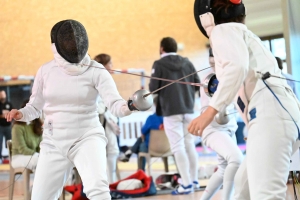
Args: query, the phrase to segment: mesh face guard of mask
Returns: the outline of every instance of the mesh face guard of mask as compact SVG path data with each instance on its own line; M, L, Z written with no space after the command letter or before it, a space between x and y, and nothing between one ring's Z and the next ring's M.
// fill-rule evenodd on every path
M88 50L88 37L86 31L84 27L80 22L73 20L63 20L54 25L51 31L51 42L55 44L58 53L66 60L71 63L79 63L85 56Z

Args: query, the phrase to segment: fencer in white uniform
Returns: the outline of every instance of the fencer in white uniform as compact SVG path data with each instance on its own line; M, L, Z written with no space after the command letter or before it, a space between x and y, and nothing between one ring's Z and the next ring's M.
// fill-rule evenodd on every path
M213 2L205 0L196 0L195 5L195 18L199 27L203 34L209 36L210 41L214 54L216 74L219 81L219 85L210 102L209 106L204 113L193 121L189 126L189 131L194 134L201 135L203 130L210 124L216 114L224 105L228 105L234 100L238 104L244 120L248 127L247 154L235 177L235 198L239 200L244 200L248 199L257 200L284 200L286 195L287 188L286 183L289 171L290 161L292 153L298 148L298 143L300 119L299 103L291 89L287 84L286 80L272 77L262 77L261 73L269 72L270 74L282 77L281 72L278 67L275 59L271 52L265 48L260 39L255 35L243 24L245 16L245 8L241 0L214 0Z
M24 109L17 110L13 110L5 116L9 122L13 119L24 121L30 121L40 116L42 109L45 116L43 137L39 159L36 171L31 200L57 200L61 193L64 184L70 172L75 165L83 182L84 191L89 199L94 200L106 200L111 199L108 184L106 170L106 149L107 139L103 128L99 121L97 110L97 99L100 94L106 106L115 116L122 117L130 114L133 108L130 100L127 102L121 97L111 76L103 66L90 58L87 53L88 45L88 38L85 29L82 24L74 20L65 20L57 23L52 29L51 33L52 51L54 55L54 59L40 67L36 75L32 90L32 94L29 102Z
M105 106L104 101L100 98L99 97L98 104L98 113L103 116L103 121L101 122L105 130L105 134L108 141L107 144L106 148L107 160L107 169L108 179L109 183L113 183L117 181L116 171L117 165L117 161L119 154L120 153L117 139L117 135L120 133L120 129L117 123L118 123L118 118L113 115Z
M209 200L220 188L223 184L222 197L223 200L231 200L233 196L233 192L234 178L237 171L243 159L242 151L238 148L235 133L237 129L237 123L234 115L227 115L229 121L225 124L220 124L214 119L204 130L202 136L204 144L209 147L217 153L218 161L218 168L216 172L212 175L201 197L201 200ZM204 88L202 87L200 88L201 98L201 113L205 111L209 104L211 98L205 92ZM200 76L200 80L204 80L209 74L214 73L214 59L210 50L210 54L209 61L211 68L208 69L202 72ZM228 113L236 113L233 102L226 107L222 109Z

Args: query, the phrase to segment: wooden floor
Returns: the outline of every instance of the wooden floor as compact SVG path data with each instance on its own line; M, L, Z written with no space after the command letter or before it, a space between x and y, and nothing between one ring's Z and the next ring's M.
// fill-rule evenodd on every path
M192 194L186 195L175 196L171 195L166 195L152 196L140 198L128 199L129 200L140 200L144 199L149 200L194 200L200 200L200 198L203 192L201 190L200 192L196 192ZM22 188L22 184L21 183L17 183L16 186L15 196L14 196L13 200L23 200L24 198L22 194L23 194ZM289 184L288 187L287 196L286 200L294 200L293 190L292 185ZM4 190L0 191L0 200L8 200L8 195L7 197L8 191L9 190L3 191ZM211 199L214 200L221 200L222 190L216 193L216 195ZM8 186L8 182L5 182L1 181L0 184L1 188ZM71 195L67 195L66 198L66 200L71 200ZM298 197L300 197L300 194L298 194Z
M175 196L171 195L166 195L154 196L141 198L127 199L130 200L140 200L144 199L149 200L200 200L201 194L202 196L203 191L199 192L196 192L192 194L186 195ZM293 195L293 190L292 185L288 185L288 188L286 200L293 200L295 199ZM221 200L222 194L222 190L221 190L215 194L215 196L210 200ZM300 194L298 194L298 197L300 197Z
M159 195L147 197L140 198L128 199L129 200L140 200L144 199L149 200L199 200L203 193L203 191L199 191L192 194L187 195L173 196L168 194L166 195ZM9 172L9 165L0 165L0 200L8 200ZM121 179L127 177L135 172L137 164L136 160L132 159L131 158L131 162L127 163L120 163L119 168L121 172ZM16 181L15 185L14 196L13 200L24 200L23 191L23 186L22 177ZM159 160L153 160L152 167L152 174L154 181L160 174L164 173L163 168L163 163ZM206 164L211 165L216 164L217 160L215 154L210 156L199 156L199 166ZM293 193L293 189L291 184L289 184L287 194L286 200L291 200L295 199ZM221 200L222 190L219 190L211 200ZM200 184L201 186L205 186L209 180L201 179ZM176 172L175 167L169 162L171 171ZM72 196L69 194L66 195L66 200L71 200ZM33 179L31 176L31 183ZM300 191L300 184L298 187ZM300 193L298 193L299 198L300 197Z

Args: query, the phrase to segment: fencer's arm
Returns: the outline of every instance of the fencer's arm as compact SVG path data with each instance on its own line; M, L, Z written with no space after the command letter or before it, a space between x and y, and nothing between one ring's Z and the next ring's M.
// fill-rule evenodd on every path
M243 32L233 29L229 26L225 25L221 25L215 27L212 32L210 39L212 46L215 61L215 65L216 75L219 81L218 87L211 100L209 105L219 111L221 109L225 106L233 102L234 98L246 77L248 72L249 60L249 54L248 49L246 43L243 38Z
M154 91L159 88L161 87L161 82L160 80L150 79L149 86L149 88L150 92ZM157 77L161 78L160 75L160 70L159 65L158 67L155 61L152 68L152 72L151 76L153 77Z
M123 99L120 95L118 91L115 83L111 75L108 71L97 68L94 68L93 81L97 90L98 90L100 96L104 102L105 105L112 114L117 117L123 117L131 114L131 112L128 107L127 102L127 101ZM103 65L102 68L104 68Z
M32 94L31 94L29 102L27 103L25 107L19 110L22 113L23 117L17 121L23 121L28 122L33 120L34 119L41 117L44 104L43 93L43 75L42 71L43 67L44 66L40 67L35 77L35 78L32 89Z

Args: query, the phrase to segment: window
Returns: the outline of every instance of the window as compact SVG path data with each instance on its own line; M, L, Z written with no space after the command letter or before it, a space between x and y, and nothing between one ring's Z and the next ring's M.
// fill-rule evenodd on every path
M285 39L283 38L277 38L279 39L275 39L271 40L272 54L273 52L274 56L281 58L282 60L286 60L286 56Z
M268 49L271 50L270 47L270 41L268 40L262 40L263 45Z
M278 57L282 59L283 63L283 67L282 71L283 73L287 73L286 56L285 40L283 37L283 35L276 35L274 36L270 36L261 38L263 44L272 52L275 57Z

